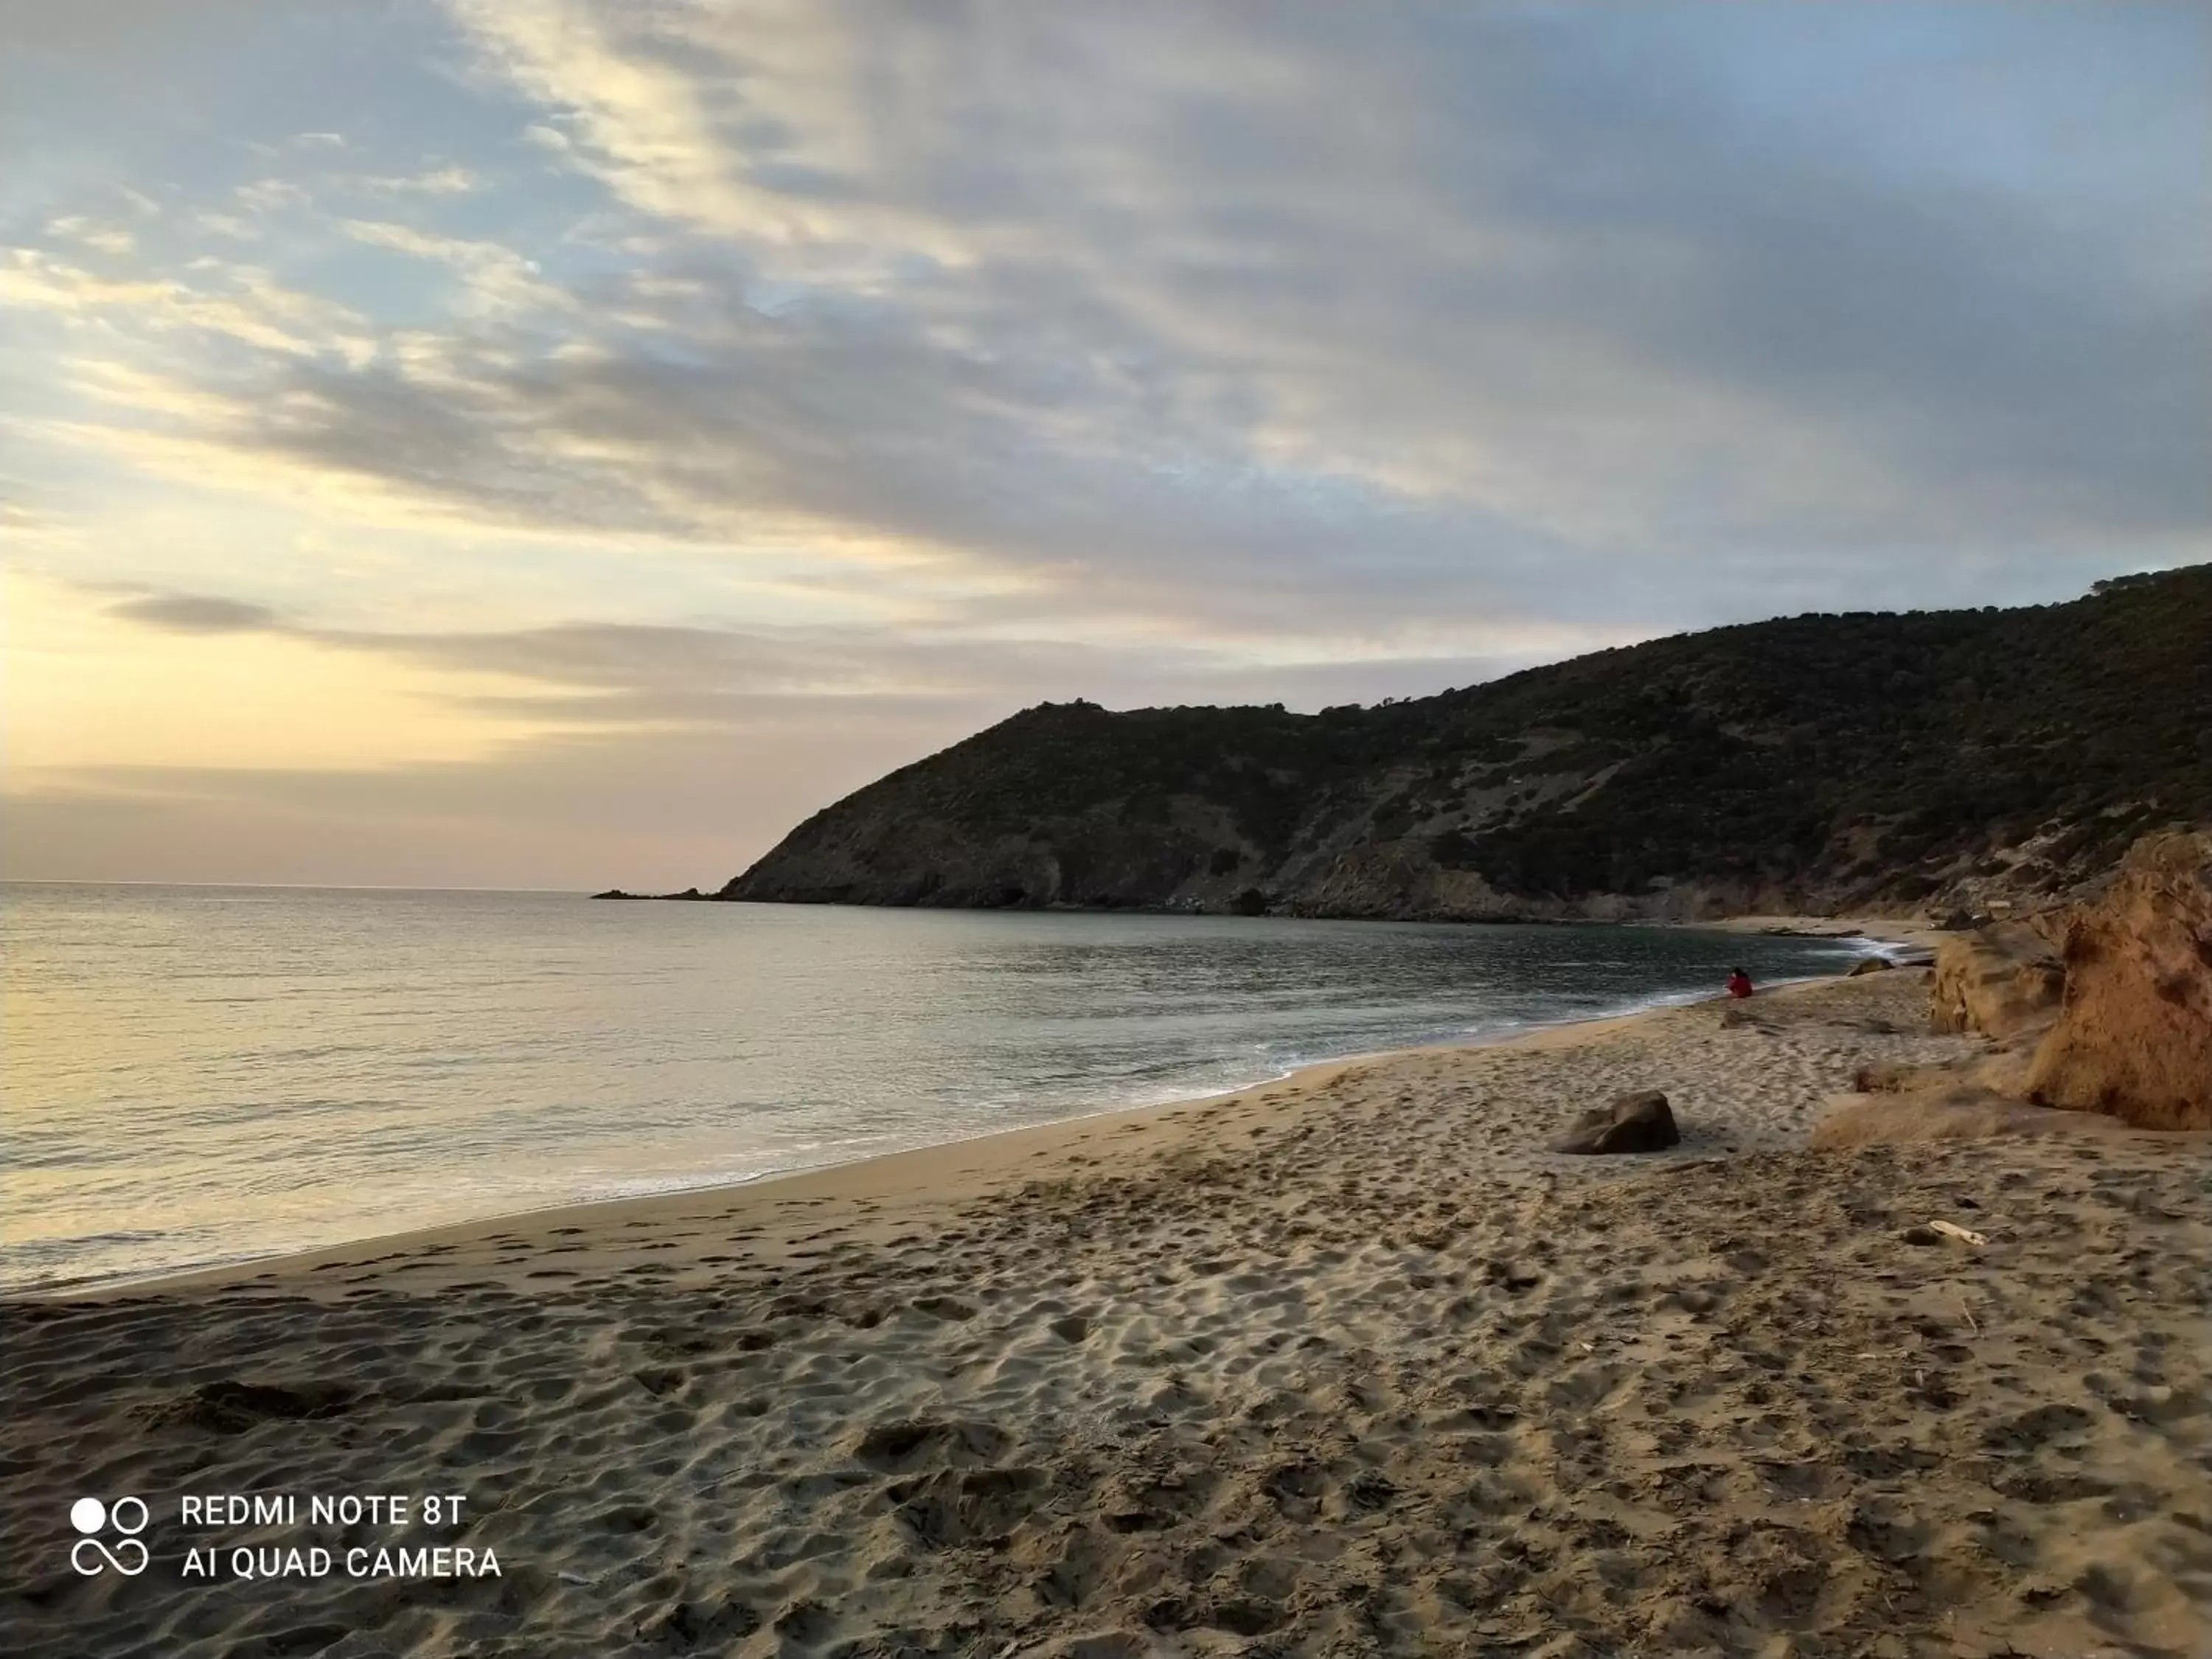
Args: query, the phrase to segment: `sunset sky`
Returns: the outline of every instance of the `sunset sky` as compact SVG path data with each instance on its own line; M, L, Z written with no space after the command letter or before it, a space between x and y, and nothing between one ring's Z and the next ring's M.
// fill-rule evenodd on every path
M2185 3L1729 4L837 3L428 0L0 0L0 628L4 628L4 873L15 878L645 888L719 884L826 800L1036 700L1327 703L1425 692L1652 634L1800 611L2050 602L2106 575L2212 558L2212 7Z

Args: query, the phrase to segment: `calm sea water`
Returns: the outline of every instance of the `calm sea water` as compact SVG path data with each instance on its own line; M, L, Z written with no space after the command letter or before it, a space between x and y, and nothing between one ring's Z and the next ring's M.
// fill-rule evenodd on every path
M5 965L0 1285L150 1273L557 1203L732 1182L1121 1106L1196 1096L1266 1079L1312 1060L1447 1037L1483 1036L1712 993L1734 961L1769 979L1834 971L1854 953L1849 945L1650 928L1459 927L1064 914L978 914L736 905L593 903L568 895L15 884L0 887Z

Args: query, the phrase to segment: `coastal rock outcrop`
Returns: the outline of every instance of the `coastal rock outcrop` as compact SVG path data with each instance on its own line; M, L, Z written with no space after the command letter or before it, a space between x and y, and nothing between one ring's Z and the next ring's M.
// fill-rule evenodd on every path
M1623 1094L1608 1107L1587 1112L1579 1116L1567 1135L1555 1144L1554 1150L1566 1154L1591 1155L1646 1152L1663 1150L1679 1145L1680 1137L1665 1093L1655 1090Z
M1940 946L1929 1017L1936 1031L1976 1033L1996 1040L1980 1053L1933 1066L1869 1065L1855 1074L1856 1096L1840 1098L1811 1137L1814 1148L1990 1135L2147 1129L2212 1131L2212 835L2174 831L2143 838L2130 849L2100 896L2070 908L1983 928Z
M2065 988L2067 968L2044 931L2028 922L2002 922L1944 939L1937 947L1930 1007L1930 1028L1938 1034L1972 1033L2005 1041L2039 1030L2056 1018Z
M2064 991L2056 1025L2037 1052L2027 1078L2029 1097L2045 1105L2106 1114L2140 1128L2212 1130L2212 835L2173 834L2145 838L2130 851L2106 896L2072 913L2063 935Z

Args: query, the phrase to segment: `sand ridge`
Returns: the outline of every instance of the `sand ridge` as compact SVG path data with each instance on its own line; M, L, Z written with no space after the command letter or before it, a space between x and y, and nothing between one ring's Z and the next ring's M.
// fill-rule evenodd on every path
M1858 1063L1934 1057L1966 1041L1917 1035L1920 975L1896 972L1758 1000L1732 1025L1710 1004L1503 1048L1425 1051L1337 1066L1212 1103L1102 1118L769 1185L482 1224L100 1298L7 1306L4 1535L9 1650L27 1654L2202 1654L2212 1637L2212 1166L2202 1144L2124 1136L1803 1152L1807 1123ZM451 1482L472 1495L462 1540L499 1551L499 1580L188 1584L161 1505L181 1491L434 1489ZM1652 1160L1566 1160L1540 1150L1564 1118L1617 1089L1650 1085L1674 1097L1686 1144ZM156 1566L136 1582L72 1575L63 1517L78 1490L144 1492L156 1505ZM1915 1242L1936 1217L1965 1222L1987 1243Z

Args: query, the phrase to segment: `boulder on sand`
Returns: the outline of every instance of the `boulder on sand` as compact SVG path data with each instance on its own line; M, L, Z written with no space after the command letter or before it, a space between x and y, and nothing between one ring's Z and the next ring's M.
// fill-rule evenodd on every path
M1553 1145L1558 1152L1584 1155L1657 1152L1679 1145L1680 1138L1665 1094L1655 1090L1620 1095L1609 1108L1595 1109L1579 1115L1566 1136Z
M1859 977L1893 969L1896 965L1887 957L1875 956L1865 958L1853 966L1847 973L1846 977Z
M2212 1130L2212 835L2198 833L2148 836L2130 850L2112 885L2100 900L2073 912L2063 936L2065 990L2057 1024L2035 1055L2026 1082L2030 1098L2044 1105L2107 1114L2138 1128Z

